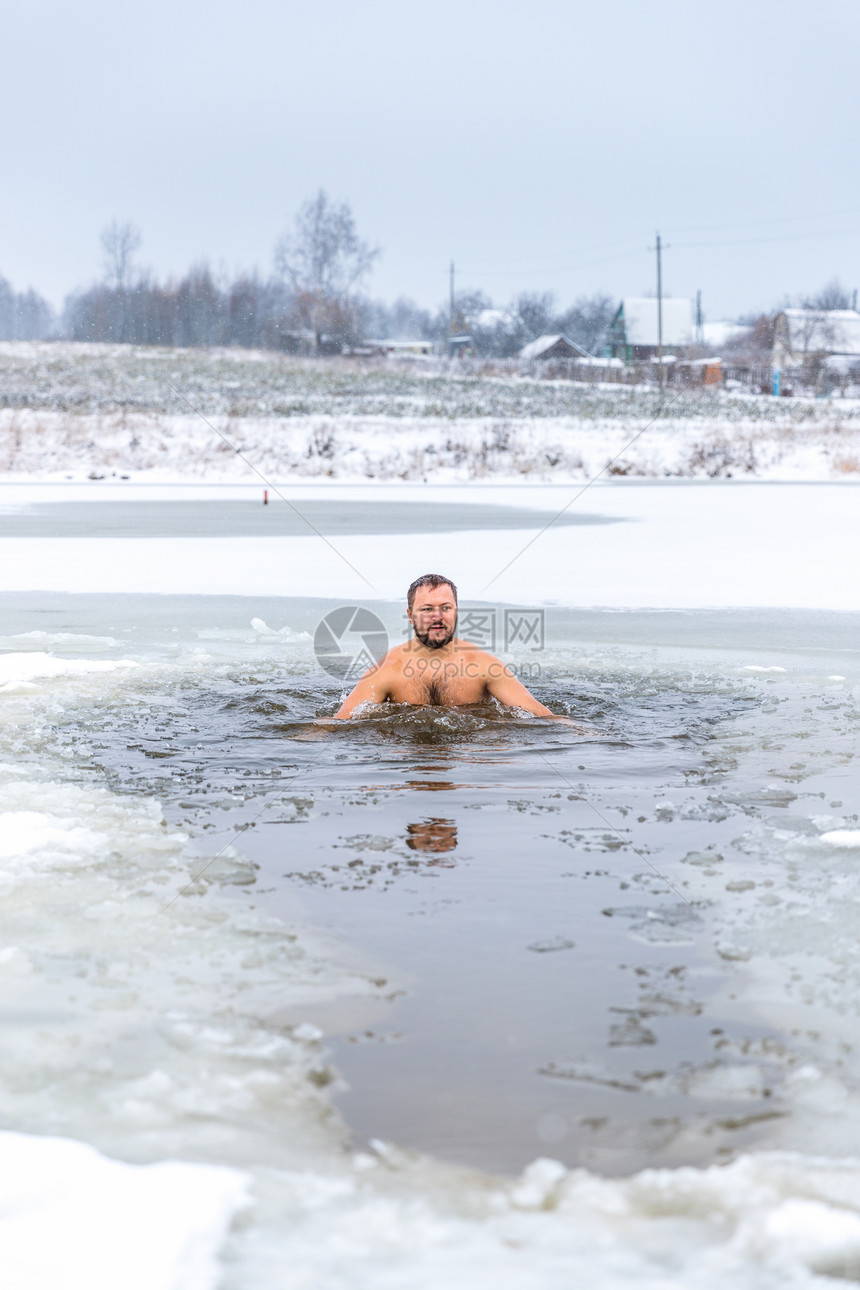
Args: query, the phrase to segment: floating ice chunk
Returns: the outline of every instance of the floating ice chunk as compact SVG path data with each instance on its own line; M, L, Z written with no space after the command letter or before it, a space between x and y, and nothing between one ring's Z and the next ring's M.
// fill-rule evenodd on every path
M860 830L832 830L820 835L820 841L837 848L846 849L860 849Z
M276 636L277 632L266 624L265 621L257 617L253 617L250 624L253 630L259 635L272 636Z
M66 632L50 633L40 629L0 638L0 648L40 651L55 649L61 649L67 652L103 652L119 645L119 641L112 637Z
M293 1037L302 1042L317 1042L321 1040L323 1036L323 1031L317 1026L308 1022L303 1022L296 1027L292 1032Z
M829 681L840 682L844 682L846 679L846 677L838 674L834 674L826 677L825 679Z
M511 1201L515 1207L525 1209L541 1209L552 1208L556 1204L558 1184L567 1176L567 1169L561 1162L548 1158L538 1158L529 1165L511 1190Z
M779 666L771 666L767 667L759 665L747 665L738 669L740 672L755 674L775 674L786 673L787 669Z
M57 658L43 653L18 653L0 656L0 691L7 690L24 682L90 673L108 672L123 668L132 668L140 666L132 660L102 660Z
M83 864L97 851L104 851L104 840L86 827L75 825L69 820L32 811L17 811L0 814L0 860L29 858L40 852L50 852L54 858L61 854L64 863Z
M695 1098L739 1101L759 1099L763 1096L765 1085L764 1075L760 1067L754 1066L715 1064L693 1073L688 1080L687 1089L688 1093Z
M305 631L296 631L287 626L279 630L272 629L261 619L256 617L251 620L250 626L257 635L274 638L291 643L302 643L311 641L311 635Z

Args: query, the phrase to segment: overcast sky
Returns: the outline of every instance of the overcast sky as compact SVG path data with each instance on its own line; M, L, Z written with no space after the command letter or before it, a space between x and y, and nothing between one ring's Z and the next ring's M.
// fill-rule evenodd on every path
M143 233L141 260L161 277L207 259L215 270L272 269L272 247L299 205L320 187L351 203L361 235L383 248L367 291L386 300L403 294L431 307L447 298L449 260L456 261L459 287L481 289L501 304L523 290L552 290L561 305L599 289L618 296L655 289L653 238L658 228L665 240L664 290L690 296L700 287L707 318L733 317L817 289L836 275L848 289L860 286L860 170L857 163L859 0L733 0L714 6L687 0L542 0L328 1L317 5L286 0L154 0L132 6L113 0L2 0L3 185L0 270L19 290L32 285L59 305L65 293L100 276L99 233L112 218L133 220Z

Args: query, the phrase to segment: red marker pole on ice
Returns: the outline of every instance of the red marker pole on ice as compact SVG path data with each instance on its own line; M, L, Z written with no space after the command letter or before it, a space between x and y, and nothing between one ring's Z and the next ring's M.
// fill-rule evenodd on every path
M263 504L266 505L268 504L268 490L264 488L263 500Z

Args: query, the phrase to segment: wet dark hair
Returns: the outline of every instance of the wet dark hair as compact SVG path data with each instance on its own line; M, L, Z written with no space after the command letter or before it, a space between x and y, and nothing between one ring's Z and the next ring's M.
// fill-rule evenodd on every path
M410 586L407 593L407 604L410 612L417 592L422 587L434 589L442 585L450 585L456 604L458 600L457 587L450 578L437 574L431 573L420 576Z

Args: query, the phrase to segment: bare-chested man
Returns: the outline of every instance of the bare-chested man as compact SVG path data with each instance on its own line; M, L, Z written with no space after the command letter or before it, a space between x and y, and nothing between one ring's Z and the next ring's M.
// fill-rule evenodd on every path
M410 586L407 597L407 613L414 630L413 639L389 651L381 662L363 676L335 715L337 719L349 718L360 704L389 702L401 704L458 706L477 703L492 696L505 705L519 708L542 717L563 720L534 698L508 667L492 655L455 636L458 613L456 585L439 574L428 574L419 578Z

